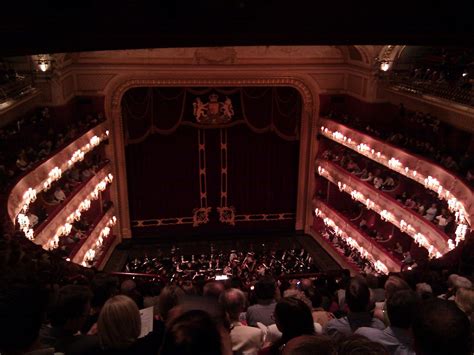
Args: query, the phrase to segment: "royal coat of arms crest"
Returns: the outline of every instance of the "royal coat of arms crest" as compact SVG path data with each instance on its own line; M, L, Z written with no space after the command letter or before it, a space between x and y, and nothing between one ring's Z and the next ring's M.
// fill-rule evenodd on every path
M234 115L234 111L231 99L226 96L224 101L218 101L220 97L216 94L211 94L209 97L209 102L205 103L198 97L194 100L193 105L193 113L198 123L207 124L219 124L226 123L230 121Z

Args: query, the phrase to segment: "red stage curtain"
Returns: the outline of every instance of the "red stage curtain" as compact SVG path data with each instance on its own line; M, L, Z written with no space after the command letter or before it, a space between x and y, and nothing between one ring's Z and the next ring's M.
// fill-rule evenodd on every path
M205 131L206 182L207 186L207 205L212 208L211 221L200 229L228 230L234 227L220 223L216 208L221 206L221 134L227 131L228 191L228 206L235 207L236 214L295 213L298 178L299 136L302 103L299 93L293 88L264 87L260 88L135 88L126 92L122 102L122 109L125 131L127 172L131 220L156 219L193 216L193 209L201 207L200 200L198 139L198 130ZM193 115L193 102L198 97L206 104L211 94L217 94L220 102L230 97L235 114L230 122L213 127L197 123ZM254 225L273 226L281 224L288 228L288 221L254 223ZM140 235L140 227L133 231ZM240 222L250 226L253 222Z

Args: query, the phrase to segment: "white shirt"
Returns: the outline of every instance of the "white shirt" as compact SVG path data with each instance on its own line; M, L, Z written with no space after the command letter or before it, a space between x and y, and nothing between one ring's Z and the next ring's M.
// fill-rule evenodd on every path
M233 354L252 355L256 355L262 347L264 342L264 333L261 329L254 327L246 326L237 321L232 323L232 327L230 333Z

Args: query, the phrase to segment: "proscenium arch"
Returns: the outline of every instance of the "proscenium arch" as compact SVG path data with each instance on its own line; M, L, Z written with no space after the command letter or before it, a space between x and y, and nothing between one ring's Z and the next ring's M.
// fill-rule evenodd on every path
M313 172L313 162L317 152L315 136L317 132L317 122L319 115L319 95L321 91L315 80L307 75L278 77L273 75L256 77L246 76L236 73L234 69L232 77L211 79L187 77L170 78L146 75L129 74L116 77L109 83L105 91L105 106L106 116L111 132L111 145L113 157L113 168L117 183L113 185L113 198L118 214L118 237L123 238L131 238L131 231L125 153L125 146L121 105L123 96L127 90L138 87L257 87L261 86L288 87L294 88L300 93L303 103L300 133L300 149L298 171L298 185L295 229L307 232L312 224L312 198L315 186ZM216 73L211 71L206 75L215 77ZM205 73L199 71L198 75L202 77Z

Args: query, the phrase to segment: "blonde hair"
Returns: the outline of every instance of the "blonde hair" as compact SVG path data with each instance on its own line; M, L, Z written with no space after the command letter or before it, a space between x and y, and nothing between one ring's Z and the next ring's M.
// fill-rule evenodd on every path
M126 296L119 295L111 298L105 303L100 313L98 321L98 333L100 342L103 348L108 349L120 349L128 347L136 341L140 334L141 330L141 321L138 307L132 299Z
M474 312L474 289L472 288L459 288L456 293L455 300L455 302L459 308L469 316Z

